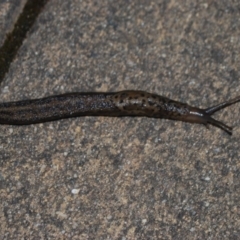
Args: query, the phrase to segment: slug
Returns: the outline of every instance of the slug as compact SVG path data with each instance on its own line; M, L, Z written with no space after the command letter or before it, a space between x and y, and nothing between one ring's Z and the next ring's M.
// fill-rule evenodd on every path
M25 100L14 102L6 102L0 103L0 124L21 125L33 124L65 118L81 116L143 116L155 118L161 118L184 121L186 122L204 124L204 125L211 124L220 128L231 135L232 133L232 127L228 126L223 123L218 121L211 117L212 114L221 109L240 101L240 96L228 101L226 101L215 106L204 109L190 106L187 104L172 100L162 96L142 91L123 91L119 92L100 92L70 93L38 99Z

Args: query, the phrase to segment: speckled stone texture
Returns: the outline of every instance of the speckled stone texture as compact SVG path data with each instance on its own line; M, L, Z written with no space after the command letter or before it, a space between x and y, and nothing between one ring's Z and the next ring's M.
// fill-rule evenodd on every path
M143 118L131 118L85 117L27 126L0 126L0 225L1 239L184 239L240 239L240 104L235 104L213 116L235 127L231 137L217 128L167 120ZM118 91L126 89L146 90L200 107L207 107L240 94L240 5L239 1L220 0L206 1L175 0L171 1L151 0L126 1L96 0L50 0L32 28L12 65L1 86L0 95L2 101L18 100L41 97L72 91Z
M15 23L21 12L27 0L4 0L0 0L0 46L2 45L5 39L6 34L12 31L13 28Z

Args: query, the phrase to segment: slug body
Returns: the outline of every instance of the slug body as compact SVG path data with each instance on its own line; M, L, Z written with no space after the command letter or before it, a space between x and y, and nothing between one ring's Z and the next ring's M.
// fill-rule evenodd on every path
M0 124L22 125L38 123L72 117L83 116L144 116L156 118L162 118L175 120L179 120L187 122L205 124L203 125L211 124L224 130L229 134L232 134L232 128L210 117L213 113L230 105L240 101L240 96L236 98L206 109L202 109L190 106L184 103L178 102L162 96L141 91L120 91L122 92L103 93L97 92L75 93L71 93L47 97L45 98L19 101L13 102L0 103Z

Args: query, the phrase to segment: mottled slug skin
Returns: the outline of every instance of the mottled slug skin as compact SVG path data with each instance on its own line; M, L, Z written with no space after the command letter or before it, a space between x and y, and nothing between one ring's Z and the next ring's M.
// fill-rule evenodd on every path
M183 116L189 113L188 105L176 102L164 97L141 91L121 91L123 92L109 93L72 93L55 96L39 99L28 100L16 102L2 103L0 105L0 123L21 124L28 124L70 117L83 116L102 116L143 116L163 118L173 118L176 116Z
M38 99L26 100L15 102L0 103L0 123L4 124L21 125L38 123L65 118L81 116L144 116L158 118L164 118L184 121L188 122L205 124L209 123L221 128L230 134L232 129L232 128L210 117L215 112L240 100L240 96L231 100L206 109L201 109L187 105L187 104L175 101L165 97L142 91L122 91L120 92L115 92L99 93L95 92L77 93L70 93Z
M144 116L160 118L166 118L173 119L176 117L187 115L189 112L189 105L177 102L165 97L150 93L141 91L124 91L115 93L111 96L111 100L118 109L120 115L125 116L127 115L132 116Z
M16 102L0 103L0 123L7 124L29 124L43 122L65 118L80 116L95 115L106 115L111 114L116 109L113 103L108 99L106 94L100 93L71 93L48 97L40 99L26 100Z

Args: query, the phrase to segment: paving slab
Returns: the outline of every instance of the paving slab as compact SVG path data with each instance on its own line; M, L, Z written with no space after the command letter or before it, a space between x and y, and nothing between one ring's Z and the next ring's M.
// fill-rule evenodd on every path
M144 118L83 117L27 126L0 126L0 228L2 239L184 239L240 239L240 180L239 176L240 162L240 103L213 115L234 127L233 136L229 135L211 125L208 130L205 126L167 120ZM150 0L128 1L50 0L43 10L26 38L0 88L0 101L11 101L43 97L73 91L118 91L126 89L143 90L160 94L199 107L207 107L236 96L240 95L239 72L240 60L239 56L240 48L240 4L236 1L156 1Z
M2 43L3 44L6 35L10 32L11 32L17 19L19 16L27 0L9 1L4 0L0 0L0 47Z

